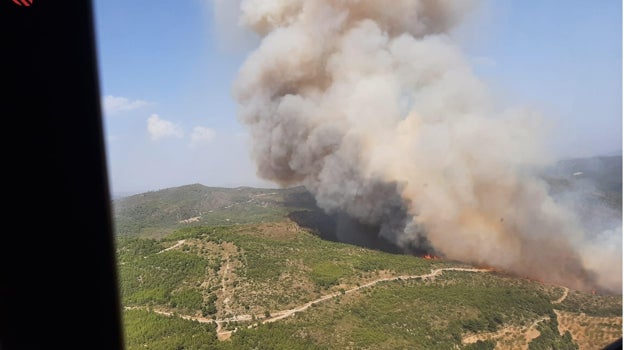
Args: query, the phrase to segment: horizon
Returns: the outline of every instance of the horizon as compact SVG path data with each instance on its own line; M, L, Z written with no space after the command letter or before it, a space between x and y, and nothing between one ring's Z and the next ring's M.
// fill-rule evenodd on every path
M277 184L259 178L250 155L248 131L238 120L237 104L231 94L231 86L246 58L259 44L258 38L235 23L239 1L199 0L176 2L150 2L148 6L113 0L95 0L95 18L109 184L111 194L136 193L197 183L231 188L241 186L264 188L280 188ZM453 33L476 75L491 89L498 103L510 107L531 107L544 114L557 132L549 137L550 151L556 159L574 158L622 153L622 67L621 4L614 2L591 4L573 0L562 7L546 3L520 3L485 0Z
M129 191L111 192L111 199L118 199L135 195L171 189L181 187L195 185L199 185L211 188L229 189L248 188L256 189L277 190L301 187L305 187L304 185L298 184L286 187L282 187L276 184L272 188L271 186L265 187L259 186L239 185L223 186L223 185L196 182L192 183L187 183L175 185L169 187L148 189L145 190ZM623 157L622 151L618 150L611 153L599 155L584 157L560 158L556 162L580 159L600 158Z

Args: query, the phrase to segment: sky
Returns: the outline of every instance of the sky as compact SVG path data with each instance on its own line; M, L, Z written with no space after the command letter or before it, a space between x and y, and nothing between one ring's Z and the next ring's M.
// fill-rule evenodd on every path
M278 186L258 178L249 154L250 147L245 127L238 121L236 102L231 93L232 84L247 55L257 47L259 39L236 24L238 0L135 0L94 0L94 11L103 122L110 189L113 195L125 195L196 183L218 187L252 186L269 188ZM501 106L527 106L538 110L554 126L549 137L553 153L559 158L620 154L622 147L622 2L614 0L592 1L484 0L451 35L462 48L476 75L488 85Z

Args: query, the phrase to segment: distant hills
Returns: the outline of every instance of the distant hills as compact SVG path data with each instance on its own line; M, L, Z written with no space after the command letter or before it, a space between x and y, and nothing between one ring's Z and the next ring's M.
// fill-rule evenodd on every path
M223 225L270 221L288 216L304 227L313 228L325 239L336 240L333 230L338 225L349 219L339 215L328 215L318 208L312 195L303 186L283 189L266 189L247 187L228 188L218 187L209 187L199 183L147 192L113 199L113 209L116 235L136 235L158 237L171 233L174 229L194 225ZM622 212L622 155L614 156L568 159L560 161L550 168L542 170L541 175L549 185L553 196L564 204L572 206L589 221L606 217L620 217ZM393 251L394 247L386 242L381 242L373 235L363 235L364 242L350 242L363 245L385 246L386 250ZM367 227L361 226L361 231L367 231ZM359 225L351 221L350 225Z
M192 184L183 186L148 192L117 199L113 201L113 209L116 235L136 235L158 237L171 232L175 229L192 225L219 225L240 224L271 221L285 216L292 211L311 209L316 209L315 200L303 187L299 187L283 189L263 189L247 187L228 188L210 187L199 184Z
M612 230L618 225L621 231L622 213L622 155L614 156L569 159L560 161L553 167L545 170L542 175L549 185L551 194L558 202L570 209L579 220L589 234L595 235L606 230Z
M600 192L604 194L619 194L621 200L622 186L622 155L610 156L568 159L557 162L553 168L547 169L545 176L552 186L564 186L554 190L568 190L585 188Z

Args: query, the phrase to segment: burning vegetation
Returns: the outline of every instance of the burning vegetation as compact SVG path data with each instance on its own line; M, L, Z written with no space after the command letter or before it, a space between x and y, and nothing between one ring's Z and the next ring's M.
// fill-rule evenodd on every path
M261 36L261 43L241 68L233 89L239 104L239 120L249 128L258 175L283 186L304 185L327 213L345 215L365 226L378 228L375 234L408 252L434 250L446 258L504 269L517 274L587 290L599 287L619 292L621 288L621 247L609 254L592 254L598 250L614 246L612 237L621 237L621 220L615 220L616 228L603 241L590 238L601 234L582 226L574 212L551 197L548 186L535 171L552 163L542 130L543 120L537 111L516 107L498 108L487 87L476 77L461 50L449 33L476 2L471 1L399 0L390 3L373 0L298 0L285 2L257 0L243 0L241 22ZM338 226L336 235L348 241L363 236L353 225Z

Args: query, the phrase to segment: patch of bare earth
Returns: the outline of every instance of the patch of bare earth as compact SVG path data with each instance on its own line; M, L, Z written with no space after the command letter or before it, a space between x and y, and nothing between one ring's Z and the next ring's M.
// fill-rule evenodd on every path
M537 329L537 325L541 322L548 319L548 317L543 317L536 320L527 326L507 326L495 332L482 333L470 335L463 337L462 342L464 344L470 344L475 343L478 341L492 340L496 341L495 350L524 350L528 349L529 343L540 335L540 333Z
M238 259L238 250L236 245L228 242L224 242L220 244L223 262L218 273L220 277L220 288L217 293L217 307L218 311L217 315L221 318L231 317L234 313L232 309L233 299L233 291L232 284L237 280L236 269L242 266L242 264Z
M563 287L563 291L562 295L556 300L551 302L554 304L559 304L563 302L567 297L569 293L569 289L567 287Z
M605 317L589 316L583 313L576 313L558 310L554 310L557 315L560 334L569 331L573 339L579 346L579 350L590 349L600 349L610 344L622 336L622 317Z
M195 216L197 217L192 217L187 219L179 220L178 223L187 223L198 222L201 218L201 216Z
M267 310L275 310L292 308L318 296L314 285L306 275L299 272L305 269L304 263L296 259L285 259L281 267L284 271L276 278L268 280L261 280L244 277L239 277L230 287L232 302L229 304L233 314L253 314L262 315ZM244 250L241 250L241 255L240 259L244 260ZM241 270L244 274L245 265L241 265Z

